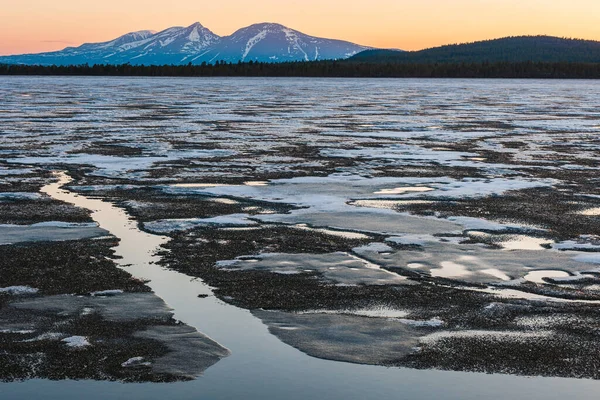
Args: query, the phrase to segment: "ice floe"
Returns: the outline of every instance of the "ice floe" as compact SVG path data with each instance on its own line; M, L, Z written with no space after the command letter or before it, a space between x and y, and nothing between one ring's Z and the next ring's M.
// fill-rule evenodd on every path
M73 336L62 339L62 342L66 344L66 346L73 348L82 348L90 346L91 344L86 337L80 336Z
M338 252L325 254L292 254L274 253L262 254L251 260L240 259L218 263L218 267L233 270L262 270L275 273L294 274L313 271L319 273L326 279L342 285L377 285L412 284L406 277L382 269L377 265L348 253Z
M157 233L169 233L177 231L183 231L199 227L216 226L238 226L257 225L257 222L250 220L250 216L247 214L232 214L228 215L220 216L209 218L170 219L153 221L144 223L144 228L149 231Z
M19 295L30 295L38 293L39 291L38 289L29 287L30 286L12 286L8 287L0 288L0 294Z
M485 339L490 339L512 341L526 341L532 339L543 338L552 336L555 332L551 331L523 332L524 331L496 331L474 330L466 330L464 331L448 331L434 332L419 339L423 343L433 343L441 340L457 338L462 339L478 338Z
M19 192L0 192L0 201L5 200L38 200L42 198L42 197L39 193Z
M55 222L46 222L29 225L0 225L0 245L24 242L51 241L62 241L86 239L107 236L108 232L100 228L94 223L72 223L53 221Z
M152 364L149 362L144 361L144 357L133 357L122 363L121 366L125 368L138 367L149 366Z

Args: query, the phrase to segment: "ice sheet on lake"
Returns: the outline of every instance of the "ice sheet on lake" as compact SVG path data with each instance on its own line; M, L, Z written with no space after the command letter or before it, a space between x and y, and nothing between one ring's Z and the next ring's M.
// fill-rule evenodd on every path
M251 313L259 318L269 327L269 331L286 343L311 356L333 360L365 364L378 364L386 365L392 363L413 352L419 337L424 335L418 328L394 319L384 318L371 318L359 316L321 313L307 314L301 314L256 310Z
M444 339L461 338L477 338L510 341L527 341L533 338L542 338L549 337L555 333L552 331L540 331L534 332L512 331L497 331L475 330L467 330L465 331L449 331L435 332L421 338L421 342L430 344Z
M305 272L318 272L326 279L342 285L398 285L413 284L406 277L381 269L376 265L367 261L343 252L323 254L292 254L274 253L262 254L251 260L240 259L218 264L221 268L232 270L259 270L285 274L297 274Z
M30 225L0 225L0 245L4 245L25 242L54 241L64 241L85 239L103 237L107 236L108 232L100 228L94 223L70 223L58 222L46 222Z
M107 322L126 323L134 327L141 322L139 330L131 332L134 338L150 339L167 348L168 352L148 365L155 374L171 374L177 378L197 378L209 367L230 354L229 350L199 332L194 328L182 323L173 324L172 311L162 299L152 293L119 293L113 291L112 296L86 296L64 295L46 296L12 302L0 310L0 330L26 329L32 332L41 332L36 336L25 341L30 342L45 340L61 341L64 345L74 350L82 350L93 345L88 337L63 333L48 326L48 318L59 318L60 323L68 327L73 320L93 313ZM21 327L2 324L9 316L14 317L15 313L19 313L20 318L30 321L29 325ZM129 361L133 367L132 358L121 361L124 365ZM122 340L131 340L124 336Z
M366 178L355 175L334 174L326 177L303 177L288 179L272 180L269 185L256 187L241 185L235 185L193 188L184 188L176 186L163 186L162 191L171 194L198 194L214 196L222 196L280 203L293 204L303 208L284 215L260 215L255 218L268 222L275 222L295 224L308 224L318 227L324 227L390 234L417 233L446 233L461 230L460 224L470 229L504 229L508 227L523 227L516 224L500 224L467 217L456 217L457 225L451 222L399 214L389 209L381 208L356 207L352 205L352 201L374 200L383 198L408 196L410 198L423 196L445 198L482 197L514 190L551 185L554 180L538 180L510 178L479 179L469 178L462 180L441 177L435 178ZM401 185L408 188L420 188L422 184L434 190L423 192L413 192L401 194L377 194L377 192L397 189Z
M447 218L450 221L460 224L467 230L501 231L508 230L526 230L531 229L542 230L539 228L534 226L516 223L497 222L480 218L460 216L452 216Z
M592 258L600 253L580 253L560 252L546 249L534 250L514 250L508 251L488 248L475 244L457 244L448 242L429 240L425 236L423 241L409 239L403 242L408 244L412 243L422 245L418 250L405 249L398 251L383 253L371 251L367 248L356 249L364 258L384 267L391 268L399 267L430 274L435 276L471 282L484 283L505 282L509 280L517 281L527 275L533 270L547 270L550 265L559 266L563 270L574 274L596 270Z
M230 355L230 351L191 327L182 324L173 326L155 326L134 334L135 337L147 339L152 339L160 342L168 348L169 352L152 363L153 372L173 374L177 376L193 379L202 375L204 371L224 358Z
M83 296L65 295L47 296L11 303L11 307L18 309L45 312L55 310L59 310L64 317L81 315L83 313L87 314L94 312L111 321L122 322L138 319L154 319L158 321L167 321L172 317L171 309L165 304L163 300L151 293L123 293L112 296Z
M157 233L168 233L178 231L184 231L199 227L216 226L244 226L257 225L257 222L247 219L251 216L247 214L229 214L231 215L226 215L209 218L174 219L169 219L153 221L144 223L144 228L149 231Z
M39 193L23 192L0 192L0 201L5 200L37 200L41 198L42 197Z
M65 338L61 341L66 344L66 346L73 348L82 348L86 347L91 346L91 344L86 337L80 336L73 336Z
M98 169L96 175L119 178L122 174L134 171L145 171L151 169L154 164L160 162L165 162L183 159L206 159L233 155L236 152L224 150L194 150L182 151L168 150L158 156L145 156L127 157L93 154L72 154L64 153L58 156L38 156L20 157L8 160L9 162L30 165L62 165L66 164L77 165L90 165Z
M32 288L28 286L12 286L8 287L0 288L0 294L19 295L29 295L38 293L40 291L36 288Z
M600 237L592 235L582 235L577 239L564 241L552 244L551 247L558 250L574 250L595 251L600 252Z
M328 227L340 230L348 230L389 235L394 235L426 233L432 234L439 233L453 233L462 231L462 227L451 222L432 218L422 218L396 213L374 213L355 210L340 212L319 212L315 213L303 212L294 212L284 215L257 216L258 219L269 222L277 222L291 224L305 223L317 227Z

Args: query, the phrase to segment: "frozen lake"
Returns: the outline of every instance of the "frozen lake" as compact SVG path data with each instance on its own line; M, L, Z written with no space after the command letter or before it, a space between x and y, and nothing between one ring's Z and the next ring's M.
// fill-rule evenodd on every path
M172 398L327 399L400 398L414 399L595 398L600 389L597 342L600 293L600 152L600 82L590 81L304 79L241 79L1 77L0 86L0 246L8 255L0 259L0 288L22 286L40 289L30 296L0 294L0 352L3 399L44 398ZM174 319L198 331L210 357L195 374L184 354L167 368L159 355L143 355L150 361L128 376L128 355L114 365L94 352L106 344L108 335L83 328L94 306L94 290L117 289L127 297L132 290L115 279L109 288L78 283L94 276L93 269L74 270L72 280L48 288L19 249L31 246L54 255L53 246L82 246L90 254L85 265L105 256L96 243L117 237L121 243L106 243L120 258L106 257L110 263L143 282L173 310ZM61 325L59 310L41 310L45 319L15 313L51 295L89 295L88 308ZM95 373L77 374L56 366L55 353L98 361ZM179 377L204 373L190 382L150 383L158 365L171 375L179 362ZM87 349L66 349L60 342L80 335L90 341ZM34 350L22 347L23 340L37 343ZM36 272L28 275L18 271L26 265Z

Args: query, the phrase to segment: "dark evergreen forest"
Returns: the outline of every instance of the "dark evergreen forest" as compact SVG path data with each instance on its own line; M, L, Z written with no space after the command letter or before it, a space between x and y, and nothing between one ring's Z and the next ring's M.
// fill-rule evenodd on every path
M341 61L294 62L288 63L229 63L219 62L213 65L207 64L177 66L173 65L155 66L113 65L42 66L22 65L0 65L0 75L51 75L74 76L169 76L192 77L231 76L254 77L316 77L435 78L528 78L551 79L600 79L600 63L542 62L497 62L451 63L406 63L384 62L361 62L353 60Z
M424 50L407 52L388 50L367 50L356 55L351 59L356 62L391 63L415 63L419 64L442 63L477 63L488 62L492 63L507 62L517 63L531 61L556 63L560 62L583 63L600 63L600 42L596 41L563 38L544 36L519 36L462 44L454 44Z

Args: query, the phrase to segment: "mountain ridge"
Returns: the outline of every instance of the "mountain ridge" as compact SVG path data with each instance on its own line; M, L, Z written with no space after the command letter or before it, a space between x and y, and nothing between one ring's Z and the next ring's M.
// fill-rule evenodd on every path
M157 32L146 30L128 33L109 41L97 43L85 43L76 47L68 47L62 50L42 53L0 56L0 63L13 64L57 65L106 64L162 65L169 64L180 65L190 63L194 64L209 63L220 61L230 62L247 61L274 62L297 61L311 61L348 58L369 47L345 41L311 36L276 23L260 23L241 28L228 36L219 36L198 22L186 27L176 26Z

